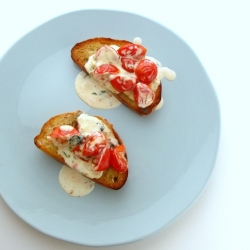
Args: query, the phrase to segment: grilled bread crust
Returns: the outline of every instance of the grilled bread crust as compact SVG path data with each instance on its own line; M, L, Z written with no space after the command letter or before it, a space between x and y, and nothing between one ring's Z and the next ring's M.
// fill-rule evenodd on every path
M59 162L65 165L67 165L61 155L57 153L57 147L49 140L47 138L52 132L56 127L63 125L69 125L77 128L77 117L83 112L78 110L74 112L69 112L57 115L51 118L43 125L39 134L34 138L34 142L37 147L38 148L48 155L52 157ZM112 168L110 168L102 172L104 173L102 175L99 179L90 179L97 183L108 188L116 190L121 188L125 183L127 179L128 175L128 170L122 173L118 172ZM114 134L119 143L122 144L123 142L118 133L114 129L112 124L111 124L105 119L99 116L95 116L105 124Z
M83 41L76 44L74 46L71 50L71 57L74 62L87 74L88 74L87 69L86 71L85 65L88 60L88 58L104 45L115 45L120 47L131 42L124 40L118 40L109 38L99 37L98 38L94 38ZM145 115L149 115L154 110L161 100L162 85L160 84L156 91L155 92L155 99L153 103L149 106L144 108L138 107L137 103L133 100L132 100L125 94L121 92L122 93L115 94L117 93L112 93L119 101L135 112L139 115L141 116Z

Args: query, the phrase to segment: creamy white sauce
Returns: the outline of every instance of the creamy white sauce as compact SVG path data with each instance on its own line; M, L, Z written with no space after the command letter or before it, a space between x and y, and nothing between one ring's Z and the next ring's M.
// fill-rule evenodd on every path
M85 136L89 135L94 132L99 131L100 133L100 131L104 134L108 141L108 143L113 144L114 146L118 145L118 141L112 131L100 120L96 117L92 116L82 113L78 118L77 120L79 125L79 129L78 127L79 132Z
M162 67L162 66L161 62L160 62L154 58L149 56L146 56L146 58L154 62L156 65L158 69L158 72L157 77L159 80L163 80L165 78L170 81L171 81L175 80L176 76L176 75L175 71L172 70L167 67Z
M97 171L93 170L92 165L92 158L89 158L89 159L85 161L76 156L72 151L71 153L71 148L68 146L61 146L63 147L58 147L58 148L57 152L64 158L65 162L70 168L74 169L80 173L90 178L100 178L102 175L102 171Z
M172 70L166 67L162 67L158 69L158 75L160 79L166 78L167 80L171 81L175 80L176 76L176 73Z
M88 194L94 189L94 185L95 183L91 180L85 177L78 172L64 165L60 171L59 176L59 182L63 190L69 195L79 197L84 196Z
M77 77L75 81L75 88L76 92L80 99L86 103L88 105L93 108L100 109L110 109L118 107L121 103L121 102L116 99L108 90L101 85L94 79L88 75L87 76L84 72L80 72Z
M133 43L141 45L142 43L142 39L139 37L135 37Z
M161 100L157 106L156 106L155 110L158 110L162 108L164 101L164 99L162 97Z

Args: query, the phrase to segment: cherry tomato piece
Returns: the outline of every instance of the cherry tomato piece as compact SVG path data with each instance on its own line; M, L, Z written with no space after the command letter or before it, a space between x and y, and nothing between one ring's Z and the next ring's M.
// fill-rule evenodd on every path
M146 107L152 104L155 98L155 94L153 90L147 85L140 82L136 84L134 91L134 98L139 107L145 108Z
M120 73L119 72L120 70L115 66L111 64L103 64L99 66L94 70L93 74L93 78L97 80L98 81L107 81L109 80L109 76L112 74Z
M135 68L135 66L138 61L132 58L124 57L122 57L121 60L122 68L128 72L133 73Z
M94 56L95 61L96 60L99 60L100 56L102 58L104 58L102 57L111 58L113 62L113 60L118 60L119 58L119 56L116 50L110 46L106 45L103 46L99 49L97 51Z
M112 74L120 72L119 71L119 69L115 66L111 64L103 64L99 66L94 70L94 74L103 74L108 73Z
M114 89L119 92L129 91L133 89L135 84L137 81L137 79L133 77L134 78L130 77L116 76L111 78L110 82Z
M123 172L127 171L128 167L128 163L126 158L125 155L126 150L124 145L123 144L115 147L111 152L111 158L110 163L111 167L117 171L118 172Z
M139 62L135 68L135 73L140 82L147 84L150 84L156 78L158 71L157 67L155 63L148 59L144 59L140 61Z
M71 137L75 135L79 135L79 132L74 127L67 125L61 125L63 126L56 127L52 132L50 135L51 138L55 139L59 142L63 144L64 143L68 142Z
M94 132L89 136L85 139L82 150L82 155L85 156L95 156L99 154L103 149L106 146L107 142L105 135L102 133L97 131L95 132Z
M128 57L132 57L133 59L140 60L144 58L146 54L147 50L146 48L138 44L126 44L122 46L117 50L117 53L121 56Z
M72 152L76 154L78 156L80 156L82 152L82 144L80 144L76 146L72 149Z
M92 162L92 166L95 171L102 171L108 169L110 166L110 157L111 149L109 147L105 147L93 160Z
M73 153L82 160L87 162L89 161L89 157L85 156L82 155L82 152L83 144L78 144L80 145L75 146L72 150Z

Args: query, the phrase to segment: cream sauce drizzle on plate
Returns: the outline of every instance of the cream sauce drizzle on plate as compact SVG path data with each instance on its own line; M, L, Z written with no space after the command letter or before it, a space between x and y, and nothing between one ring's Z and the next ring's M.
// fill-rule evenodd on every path
M64 165L60 171L59 176L59 182L64 191L71 196L74 196L79 197L84 196L88 194L94 189L94 185L95 183L91 180L85 177L78 172Z
M76 78L75 83L75 89L77 94L81 100L82 100L88 105L93 108L100 109L110 109L118 107L121 103L121 102L116 99L108 90L103 87L94 79L82 71L83 72L80 72Z

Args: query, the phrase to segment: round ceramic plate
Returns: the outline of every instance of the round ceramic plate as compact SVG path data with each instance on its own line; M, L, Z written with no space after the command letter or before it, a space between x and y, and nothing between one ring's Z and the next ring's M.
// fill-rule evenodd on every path
M188 45L168 29L149 19L129 13L101 10L85 10L62 15L42 25L21 38L2 58L0 64L0 118L1 143L0 158L0 189L2 197L13 211L31 226L48 235L70 242L91 246L104 246L122 244L139 240L166 227L187 210L199 196L207 183L214 166L218 145L220 129L220 118L218 101L210 80L200 62ZM84 104L75 93L74 84L75 79L80 70L70 59L70 51L76 42L99 36L109 37L133 41L134 37L141 36L144 46L148 48L148 55L155 57L166 66L176 71L177 77L174 82L163 81L163 91L164 105L161 109L146 117L140 117L122 105L116 109L106 110L93 109ZM57 177L62 166L35 147L33 140L46 120L57 114L79 109L91 115L99 115L109 120L125 141L130 164L129 177L125 186L119 191L110 190L97 185L92 193L82 198L69 197L60 187Z

